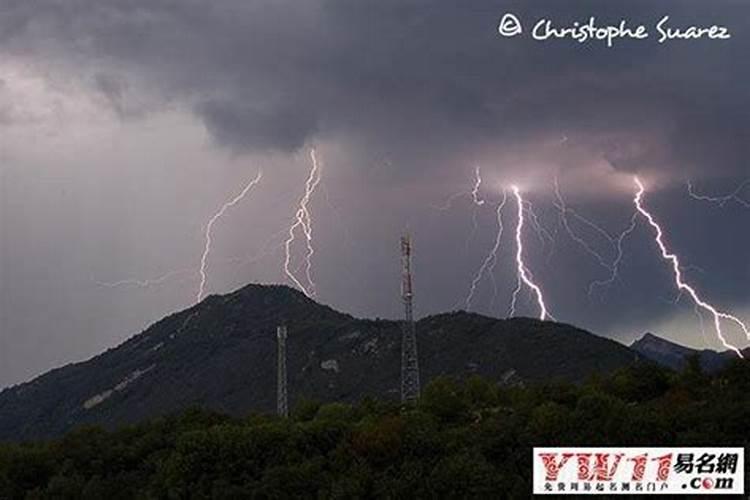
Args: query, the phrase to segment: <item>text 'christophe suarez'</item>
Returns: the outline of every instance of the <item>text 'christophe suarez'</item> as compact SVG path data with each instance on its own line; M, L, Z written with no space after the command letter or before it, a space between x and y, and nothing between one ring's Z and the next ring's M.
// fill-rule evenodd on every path
M672 41L701 40L728 40L732 36L729 29L725 26L715 24L699 26L692 25L680 26L672 22L670 16L666 15L653 25L657 36L652 37L652 32L645 24L635 24L623 19L616 24L610 24L598 23L595 16L590 16L586 22L577 21L564 25L558 24L547 18L541 18L536 21L529 32L533 39L539 41L546 41L558 39L570 39L582 44L591 41L600 41L606 43L607 47L612 47L616 40L629 39L638 41L654 39L660 44ZM509 38L518 36L526 33L523 23L517 16L511 13L506 13L501 18L497 27L498 32L501 36Z

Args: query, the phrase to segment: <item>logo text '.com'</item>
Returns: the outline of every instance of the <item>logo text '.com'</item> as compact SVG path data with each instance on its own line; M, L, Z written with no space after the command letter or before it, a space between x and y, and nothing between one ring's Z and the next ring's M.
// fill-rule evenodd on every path
M560 447L556 448L533 448L533 488L535 494L683 494L704 494L708 495L727 494L744 494L744 448L570 448Z

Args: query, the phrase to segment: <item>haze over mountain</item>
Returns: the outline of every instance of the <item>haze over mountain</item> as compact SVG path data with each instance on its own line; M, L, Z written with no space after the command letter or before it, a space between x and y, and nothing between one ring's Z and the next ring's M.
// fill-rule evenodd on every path
M353 401L368 396L398 399L400 375L400 324L395 321L358 319L315 302L287 286L249 285L228 295L213 295L189 309L168 316L117 347L84 362L67 365L0 393L0 439L11 440L53 437L81 424L98 424L113 427L180 410L190 406L200 406L235 415L276 411L276 327L283 323L289 327L288 359L290 406L305 398L326 401ZM539 381L547 378L579 382L596 372L608 372L632 363L641 357L625 346L568 325L523 318L501 320L461 311L424 318L417 323L422 384L440 375L466 376L474 373L496 381Z

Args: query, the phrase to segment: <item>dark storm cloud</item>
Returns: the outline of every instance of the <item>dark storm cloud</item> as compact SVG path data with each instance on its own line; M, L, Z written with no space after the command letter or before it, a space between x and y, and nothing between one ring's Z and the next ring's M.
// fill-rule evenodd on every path
M126 78L116 74L105 72L101 72L93 75L91 81L95 90L101 94L110 108L114 110L118 117L124 120L143 118L151 111L152 102L147 102L133 95L135 91L129 83Z
M650 184L646 203L668 227L669 244L691 265L707 270L687 272L709 299L746 315L750 267L738 248L747 248L747 211L737 206L718 208L690 200L681 181L690 176L702 192L729 192L748 171L750 116L749 64L750 6L746 1L534 0L3 0L0 4L0 70L22 68L19 74L0 75L0 126L4 128L0 168L3 291L0 295L0 330L9 349L0 348L0 384L117 343L147 321L183 306L194 297L190 279L152 290L99 290L86 279L96 270L97 279L150 278L175 268L191 269L201 256L201 223L257 168L264 168L264 185L217 232L217 250L231 257L268 238L292 217L309 167L306 155L285 154L318 143L326 173L313 209L316 217L315 275L320 278L322 301L362 316L394 316L399 313L397 235L407 222L415 228L419 315L444 311L460 300L492 240L497 222L493 208L500 182L530 182L528 196L549 228L560 233L552 253L529 229L528 259L557 317L605 335L635 334L674 315L674 286L643 222L627 243L621 281L591 298L585 293L590 280L608 276L562 229L552 205L551 172L561 170L561 187L571 205L613 233L627 226L632 210L632 172L668 182ZM500 38L496 25L504 12L514 12L526 27L543 16L562 26L594 16L602 23L653 24L668 13L679 26L725 24L732 30L732 40L668 43L619 41L610 49L604 43ZM254 269L212 268L210 290L220 293L250 281L284 281L281 264L265 261ZM501 295L493 305L480 290L477 311L502 317L507 309L501 296L515 285L512 233L507 230L495 276ZM470 200L461 197L450 212L429 209L471 184L474 164L480 164L486 180L480 193L489 201L477 214L478 229L470 235ZM72 120L56 112L59 101L81 113ZM37 120L46 126L25 134L17 130ZM690 330L686 340L700 346L698 330ZM205 131L221 148L203 147ZM13 94L30 81L29 93Z
M294 151L303 146L305 142L316 130L315 117L302 108L285 103L265 109L249 108L235 102L214 100L202 103L196 108L209 130L215 137L218 142L232 148L248 148L252 150L276 149L283 151Z
M6 2L1 38L14 51L45 51L72 64L81 59L135 74L166 99L186 99L219 142L236 150L295 149L322 134L347 136L398 155L436 147L441 154L469 149L484 141L506 142L533 141L548 134L610 135L606 144L591 142L590 147L622 169L636 169L647 160L650 168L676 168L693 173L706 169L729 172L743 168L748 152L748 97L739 84L749 76L741 51L748 23L747 8L739 2L619 2L517 2L486 1L470 3L387 0L366 3L337 0L302 2L274 2L133 0L126 2L80 0L58 1ZM666 12L680 25L716 23L729 25L736 37L726 42L688 42L660 46L654 42L623 42L610 50L600 43L583 46L571 41L538 42L527 39L501 39L496 32L497 21L505 11L514 12L527 24L543 16L563 25L595 14L603 23L623 19L652 26ZM119 109L124 105L118 88L109 81L96 81Z

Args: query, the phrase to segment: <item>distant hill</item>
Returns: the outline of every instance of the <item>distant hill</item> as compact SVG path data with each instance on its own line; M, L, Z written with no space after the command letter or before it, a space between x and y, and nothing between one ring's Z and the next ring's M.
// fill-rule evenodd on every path
M284 322L289 327L288 358L290 405L304 398L326 401L353 401L368 396L399 398L400 329L397 321L357 319L310 300L296 290L283 286L249 285L231 294L209 297L193 307L167 317L117 347L87 361L55 369L27 383L0 392L0 441L52 437L84 423L112 427L196 406L235 415L256 412L274 412L276 399L276 326ZM422 380L424 384L436 376L478 374L492 380L534 381L553 378L577 383L596 372L604 373L633 363L640 356L621 344L567 325L522 318L502 320L461 312L426 317L417 323Z
M703 350L692 349L670 341L647 332L639 339L631 344L631 348L648 359L675 370L681 370L691 356L698 356L702 368L709 373L715 372L722 368L728 361L738 356L732 351L719 352L707 349Z

